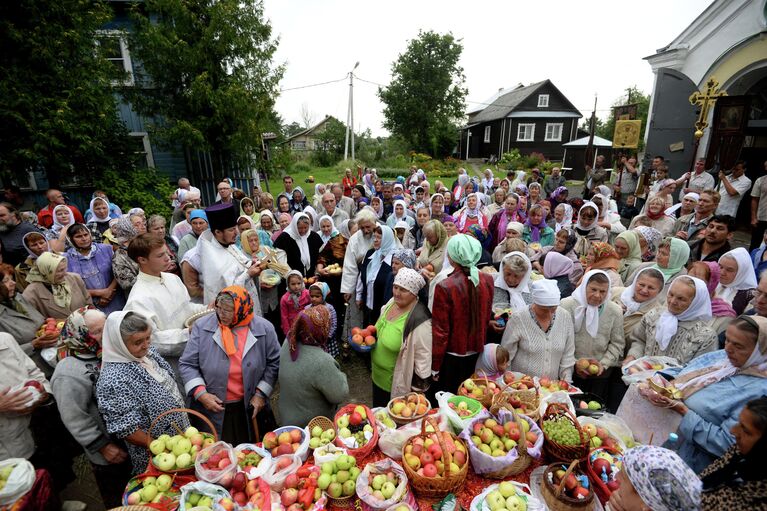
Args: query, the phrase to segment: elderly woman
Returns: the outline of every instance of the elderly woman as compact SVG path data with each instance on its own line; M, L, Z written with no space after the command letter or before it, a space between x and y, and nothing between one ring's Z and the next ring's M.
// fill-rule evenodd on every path
M123 308L126 300L113 275L112 264L114 252L109 245L96 243L91 239L91 232L82 224L76 224L68 230L68 237L72 246L66 253L67 263L67 271L80 275L96 308L107 314Z
M371 355L373 395L373 406L385 406L392 397L400 396L412 391L425 392L429 387L431 380L432 325L428 309L418 299L419 292L425 285L425 280L414 270L406 267L399 269L394 279L393 288L393 297L384 307L376 324L378 341Z
M30 273L28 280L29 284L23 294L25 300L44 316L60 320L64 320L74 311L86 305L93 305L92 299L88 292L81 276L75 273L67 273L67 259L63 256L47 252L38 257L37 266L38 272Z
M291 268L299 271L305 277L310 277L314 275L320 248L323 244L322 240L316 232L311 231L312 222L306 213L298 213L292 218L291 223L274 242L274 247L285 251L287 255L287 263Z
M446 206L445 199L443 195L439 193L435 193L429 200L429 206L431 214L431 218L438 221L442 222L448 218L453 219L446 211Z
M602 185L605 189L600 193L593 196L592 200L597 206L599 210L599 216L598 225L604 228L608 233L609 239L612 241L617 235L626 230L626 228L621 221L621 218L617 211L617 205L610 198L611 194L606 186Z
M650 221L649 226L654 228L661 232L664 236L668 236L672 234L675 223L675 219L665 213L666 207L666 202L664 198L656 196L646 202L646 209L644 213L633 218L629 226L630 229L634 228L641 219L646 218Z
M506 230L509 223L514 222L524 222L525 218L523 214L519 210L519 198L515 193L511 193L506 196L504 204L504 208L495 214L490 221L488 228L493 238L493 245L498 246L506 236Z
M642 251L642 258L643 262L652 262L655 260L658 247L663 239L662 234L654 228L645 226L639 226L634 229L640 236L640 247Z
M524 245L526 250L527 245L522 238L522 235L524 231L524 225L519 222L509 222L506 227L506 233L505 237L492 251L492 259L493 263L499 263L506 255L514 250L519 250L519 247L511 247L511 240L516 240L522 242ZM514 245L518 245L515 242Z
M218 294L215 301L215 314L205 316L194 322L187 345L179 362L179 368L187 394L192 398L191 407L207 416L214 425L220 438L234 445L255 440L251 419L258 421L260 431L272 430L276 423L268 403L276 382L279 365L279 342L274 328L267 320L255 315L251 295L241 286L228 286Z
M268 236L270 241L273 234L278 227L275 220L273 213L270 211L265 210L261 212L257 230L264 232Z
M164 434L175 435L178 427L184 430L190 425L186 413L172 412L158 421L153 430L149 431L152 422L160 415L172 409L184 407L184 400L175 381L173 372L170 366L151 345L152 327L148 320L138 313L127 311L118 311L109 315L105 324L102 340L102 366L96 386L96 400L106 426L107 433L126 442L134 475L144 472L149 462L149 453L147 446L151 438Z
M492 195L493 201L487 208L487 213L490 219L497 213L501 211L504 207L505 200L507 193L504 189L499 186Z
M712 314L713 317L710 326L719 336L725 331L731 320L737 316L736 312L729 303L722 299L715 296L715 292L720 282L720 268L718 262L708 261L696 261L690 267L688 275L698 278L706 283L711 298Z
M578 219L574 229L577 236L577 241L574 248L576 255L580 257L588 254L592 242L608 242L608 231L599 225L597 220L599 213L599 207L594 203L587 200L580 208L578 214Z
M565 256L555 251L551 251L544 256L543 261L543 276L547 279L553 280L557 283L562 299L566 298L572 295L574 288L570 280L570 275L573 270L574 264L572 260Z
M644 268L637 272L633 278L631 285L625 288L618 288L614 289L612 301L623 309L623 317L624 337L628 338L629 334L640 321L644 315L653 310L662 306L662 292L664 284L664 279L662 273L656 269L650 268Z
M725 349L703 355L692 360L679 373L673 381L674 385L681 393L681 400L675 401L659 396L648 398L652 404L669 408L683 417L678 429L680 443L676 447L680 456L694 471L699 472L727 451L735 441L730 429L737 424L741 411L746 403L767 394L767 318L759 316L739 316L727 327Z
M26 300L21 293L17 293L13 267L7 264L0 264L0 330L12 335L16 343L20 345L26 354L31 357L42 370L50 371L50 366L40 357L40 350L56 346L57 336L48 334L37 337L36 332L45 321L45 317L36 310L33 305Z
M395 238L392 229L384 225L377 225L373 233L373 244L364 257L360 269L360 275L357 283L356 294L357 305L362 310L367 324L374 324L378 319L382 307L391 297L391 289L387 288L386 284L390 278L392 270L391 265L391 256L396 247Z
M196 246L199 236L208 229L208 221L206 211L197 208L196 210L192 211L189 217L189 221L192 231L184 236L180 241L178 251L177 253L179 260L183 260L187 252Z
M290 215L292 218L292 213L290 201L289 196L282 194L277 197L277 213L280 214L284 213Z
M49 243L41 232L33 232L25 233L22 239L22 244L29 255L25 260L16 265L15 270L15 277L17 288L21 293L26 288L27 284L26 278L35 264L38 257L44 252L51 251Z
M592 242L588 251L587 256L582 260L585 266L584 271L601 270L609 277L612 286L618 287L623 286L623 280L618 272L621 262L618 255L613 246L605 242Z
M114 439L108 434L97 405L94 384L97 380L101 366L102 347L102 336L106 317L103 312L92 308L84 307L73 312L67 319L59 338L59 359L51 380L51 386L63 424L83 449L90 463L105 506L120 506L125 480L130 479L131 467L123 442Z
M527 308L532 301L529 286L532 267L530 260L523 252L514 251L505 255L500 264L499 271L494 278L494 290L492 306L493 316L489 323L493 333L501 335L506 327L496 319L495 315L514 312Z
M698 510L700 505L701 482L696 475L675 452L664 448L650 445L643 445L627 450L624 456L622 470L618 472L617 478L620 487L610 495L609 509L613 511L665 511ZM732 507L729 502L727 508Z
M260 196L259 205L258 207L259 213L263 214L265 211L269 211L270 213L274 213L274 198L272 194L267 192L262 192Z
M458 234L450 239L447 245L448 262L453 268L452 273L434 288L432 333L433 337L432 360L432 370L436 375L437 384L433 385L434 391L440 390L453 391L458 388L461 382L472 375L476 361L484 346L492 312L493 280L491 276L477 269L476 265L482 254L482 247L476 239L463 234Z
M575 342L575 355L576 360L587 359L596 359L600 364L600 372L595 375L576 366L573 382L581 390L598 395L607 400L610 385L609 381L615 369L623 360L625 343L623 325L623 312L618 305L610 301L610 281L607 273L601 270L592 270L586 273L580 286L576 289L571 297L562 300L561 308L569 312L574 322Z
M436 274L442 270L448 238L444 225L439 220L431 220L423 226L424 242L418 258L418 264L420 269L426 269L431 272ZM431 265L431 270L427 267Z
M131 241L139 235L131 222L130 216L125 215L116 220L111 229L113 237L117 245L112 263L114 276L118 284L126 296L128 296L136 280L139 270L138 264L129 257L127 253L127 248Z
M406 222L408 229L412 227L415 223L415 219L407 214L407 203L403 200L395 200L393 206L393 213L387 218L386 223L389 227L393 229L397 223L401 221Z
M573 321L569 312L560 307L560 294L556 282L544 279L535 281L531 284L532 304L527 308L516 311L509 318L501 344L510 354L509 370L516 371L535 376L546 376L553 379L572 381L572 372L575 362L574 353L575 347L574 340Z
M703 486L702 499L702 509L706 511L722 509L755 509L764 504L767 494L767 485L764 480L764 461L767 456L767 397L763 396L748 402L740 413L738 423L732 427L731 432L735 438L735 444L720 457L700 473Z
M687 274L685 267L688 261L690 254L689 246L685 241L678 238L667 237L661 242L657 252L656 263L641 265L636 268L640 269L646 267L652 268L660 271L663 275L666 283L664 289L664 294L668 290L668 286L676 277Z
M708 326L711 319L711 303L706 284L699 279L685 275L675 278L669 289L665 307L655 309L645 314L629 335L627 339L630 349L624 364L640 357L652 355L662 355L676 359L680 364L685 364L697 356L715 350L717 346L717 334Z
M488 219L481 204L477 193L470 193L466 199L466 206L457 212L455 216L458 231L466 234L471 226L477 225L485 229L488 227Z
M618 272L624 284L628 279L629 275L633 274L637 267L642 264L640 239L640 235L636 231L630 230L622 233L617 236L614 243L614 247L617 254L620 258L621 262Z
M529 210L528 217L524 224L523 239L528 243L537 243L541 246L550 246L554 244L554 237L555 233L553 229L546 224L546 214L543 206L539 204L535 204Z
M549 221L549 225L553 228L556 233L564 229L568 230L572 229L573 209L568 203L558 204L555 208L553 216Z
M737 314L742 314L754 296L757 282L750 256L745 248L739 247L726 253L718 259L721 270L720 281L714 295L731 305Z
M164 241L171 261L171 265L167 271L180 275L178 252L179 248L175 240L167 234L166 226L167 222L163 216L159 215L151 215L147 221L147 232L157 239Z
M312 307L300 313L292 326L280 351L279 376L280 390L278 404L281 423L303 427L313 418L319 416L333 417L338 406L348 400L349 390L346 376L336 361L325 349L330 329L330 317L327 307Z

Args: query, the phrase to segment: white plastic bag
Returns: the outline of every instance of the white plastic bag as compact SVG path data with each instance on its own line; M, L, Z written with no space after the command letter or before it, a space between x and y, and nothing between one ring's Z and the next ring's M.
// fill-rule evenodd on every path
M550 403L559 403L566 404L571 413L575 416L576 415L576 411L568 392L564 391L557 391L541 397L539 408L539 415L542 417L545 413Z
M284 426L274 430L274 433L278 436L285 431L289 431L293 429L300 429L303 433L301 442L297 450L292 454L299 456L304 463L307 459L309 454L309 445L311 436L308 428L300 428L296 426Z
M356 492L359 498L366 504L375 511L383 511L403 500L407 496L408 488L408 481L407 476L403 468L397 463L390 459L384 459L377 462L367 464L358 477L356 483ZM398 479L398 483L394 493L390 498L382 501L375 498L371 495L370 486L370 480L376 475L381 474L385 474L391 470Z
M234 449L230 444L222 441L218 441L200 451L195 460L195 474L198 480L199 480L228 487L237 471L237 461ZM217 456L220 458L227 458L231 461L229 465L221 469L212 469L208 468L204 465L212 456Z
M606 425L609 432L625 444L626 448L631 448L635 446L636 442L632 431L625 421L616 415L612 414L606 412L600 416L598 420Z
M198 504L192 504L187 502L190 495L195 493L201 495L211 498L214 505L224 498L232 498L227 490L216 484L209 483L204 481L196 481L188 484L181 487L181 496L179 500L178 511L187 511L196 507Z
M514 481L507 481L514 485L517 493L526 503L526 507L527 511L545 511L548 509L543 502L533 495L530 487L526 484ZM485 500L488 494L497 489L500 483L496 483L489 486L472 500L469 511L490 511L490 507Z
M9 506L30 491L35 481L35 471L34 467L30 462L23 458L10 458L0 462L0 470L7 470L8 467L13 467L2 490L0 490L0 506Z
M402 456L402 449L406 441L413 436L420 433L423 419L419 419L410 423L393 430L388 428L379 434L378 447L386 456L395 460L401 460ZM448 431L449 424L446 416L439 413L435 415L427 415L426 418L431 417L437 419L437 428L443 431Z
M637 359L627 364L621 368L622 378L626 385L643 382L654 375L657 371L662 371L669 368L680 368L682 367L676 359L664 356L645 356ZM660 368L654 368L649 366L663 366Z
M389 415L386 407L378 407L371 410L373 413L376 420L376 426L380 435L384 430L390 430L397 429L397 425Z
M262 475L262 479L268 484L273 491L280 492L284 489L284 482L288 475L297 471L302 466L303 462L299 455L283 455L274 459L274 462L268 471Z
M247 449L255 452L262 457L262 458L257 467L251 468L249 471L241 470L246 473L249 480L262 476L271 466L273 462L273 459L270 453L265 449L252 444L243 443L238 445L234 448L235 452L235 456L238 456L240 452Z
M460 417L456 412L449 407L449 399L455 396L455 394L440 391L436 393L436 397L439 408L439 414L445 416L448 420L455 434L460 434L473 420L476 416L464 418Z
M347 454L347 450L345 448L339 447L331 443L329 443L314 450L313 454L314 458L314 465L320 466L326 462L335 461L341 454Z

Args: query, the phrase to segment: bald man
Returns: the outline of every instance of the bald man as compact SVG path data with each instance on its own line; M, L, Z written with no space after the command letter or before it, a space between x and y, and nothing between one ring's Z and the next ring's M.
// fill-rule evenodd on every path
M65 198L62 192L56 189L49 189L45 194L49 204L38 212L38 221L39 225L46 228L50 228L53 224L53 211L56 206L61 205L66 205ZM80 211L73 205L67 205L67 206L72 212L77 223L84 223L83 217Z

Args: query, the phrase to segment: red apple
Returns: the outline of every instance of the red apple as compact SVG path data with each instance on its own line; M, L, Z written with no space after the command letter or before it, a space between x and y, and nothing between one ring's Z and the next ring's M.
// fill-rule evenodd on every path
M282 505L287 507L295 503L298 497L298 491L294 488L288 488L283 490L280 496Z
M246 489L245 488L246 493L249 497L254 495L258 490L259 489L258 484L258 480L254 479L247 482Z
M247 504L248 500L246 494L240 491L233 493L232 496L233 500L240 506L244 506Z
M300 443L302 439L302 434L301 430L297 429L294 429L290 431L291 441L293 443Z
M278 445L278 438L276 434L272 431L265 434L263 440L263 445L265 449L271 450Z
M423 475L426 477L434 477L436 476L438 472L437 467L433 464L429 463L423 467Z
M293 473L287 476L284 482L285 487L288 488L298 488L299 482L299 478L297 474Z

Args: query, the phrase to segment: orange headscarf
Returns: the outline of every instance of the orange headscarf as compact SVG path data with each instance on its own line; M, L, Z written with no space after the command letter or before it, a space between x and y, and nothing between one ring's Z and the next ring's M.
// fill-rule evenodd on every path
M223 295L227 295L232 298L234 305L234 313L231 325L226 325L222 323L219 316L219 325L221 329L221 334L222 340L226 354L230 356L237 352L232 328L234 328L248 325L252 320L254 316L254 308L252 299L249 293L241 286L230 286L223 289L217 296L216 301Z
M590 247L594 252L594 260L591 265L584 269L584 273L593 270L597 269L618 271L621 261L616 251L609 243L603 242L592 242Z

